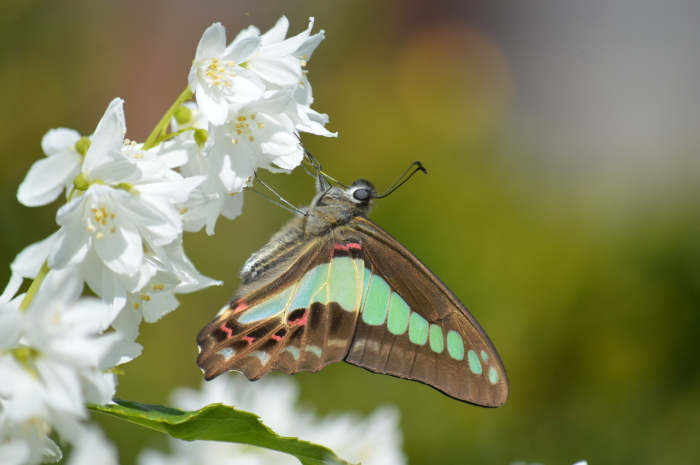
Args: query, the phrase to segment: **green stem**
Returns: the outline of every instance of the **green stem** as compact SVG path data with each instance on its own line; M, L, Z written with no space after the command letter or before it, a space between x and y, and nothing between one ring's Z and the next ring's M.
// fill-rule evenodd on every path
M19 310L26 311L32 301L44 279L50 270L47 259L43 264L39 272L30 286L24 298L20 304Z
M166 128L175 112L180 106L183 103L187 100L192 97L193 93L188 86L173 104L162 118L144 143L143 147L144 151L154 147L158 144L158 138L160 135L165 133Z
M170 139L188 131L194 131L198 128L192 127L187 127L174 132L169 133L161 136L156 139L156 144L154 145L157 145L166 140Z

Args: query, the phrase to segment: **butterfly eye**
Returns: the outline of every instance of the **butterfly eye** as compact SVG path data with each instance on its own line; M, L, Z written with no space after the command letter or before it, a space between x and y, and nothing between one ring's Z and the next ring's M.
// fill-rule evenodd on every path
M364 189L358 189L353 192L353 196L356 200L361 201L365 201L369 199L370 197L370 193L368 190Z

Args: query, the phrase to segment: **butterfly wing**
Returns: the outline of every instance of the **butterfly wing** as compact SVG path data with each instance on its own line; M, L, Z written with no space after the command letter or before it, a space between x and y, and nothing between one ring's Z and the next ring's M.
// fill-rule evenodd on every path
M356 217L350 225L355 231L362 245L370 281L364 290L364 304L356 325L354 338L345 360L374 372L388 374L425 383L457 399L483 406L494 407L502 405L508 397L508 382L504 367L492 343L475 319L443 283L409 251L378 226L366 218Z
M228 370L240 371L253 381L271 370L279 370L291 374L301 371L317 371L328 364L342 360L373 371L425 383L459 400L490 407L502 405L509 394L506 374L498 355L485 333L456 297L409 251L374 223L358 216L347 226L337 227L327 235L313 239L291 255L275 278L231 303L198 336L200 352L197 362L209 380Z
M317 371L327 364L342 360L347 353L352 340L361 303L364 274L364 261L356 254L336 253L332 237L318 237L299 249L283 267L283 271L272 281L234 301L222 310L218 316L198 334L200 350L197 362L208 380L228 370L240 371L252 380L258 379L271 370L279 370L291 375L300 371Z

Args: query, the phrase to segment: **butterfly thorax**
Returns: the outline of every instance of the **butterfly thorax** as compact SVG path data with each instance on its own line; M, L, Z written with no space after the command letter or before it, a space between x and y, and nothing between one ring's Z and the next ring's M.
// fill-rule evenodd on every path
M329 185L323 178L319 177L316 186L317 193L310 206L306 208L304 214L300 213L271 238L265 246L249 258L241 269L239 276L244 285L252 284L239 290L238 295L245 293L252 287L257 287L275 278L277 274L286 268L285 263L292 260L312 241L319 238L327 238L331 240L333 230L347 225L356 217L367 217L376 193L373 185L367 180L357 180L347 189Z

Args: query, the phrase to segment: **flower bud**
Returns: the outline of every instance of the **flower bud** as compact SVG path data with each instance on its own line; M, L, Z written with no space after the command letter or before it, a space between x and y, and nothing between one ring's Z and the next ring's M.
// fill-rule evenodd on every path
M91 140L87 137L83 136L77 143L76 141L75 147L77 152L82 155L85 156L91 144Z
M80 173L73 179L73 184L77 190L83 191L87 190L89 186L89 182L87 181L82 173ZM77 148L77 143L76 146Z
M197 144L199 147L203 147L206 143L208 139L208 131L204 129L197 129L194 133L194 139Z
M173 116L178 124L181 125L185 124L191 121L192 117L192 111L188 108L184 106L180 106L175 112Z

